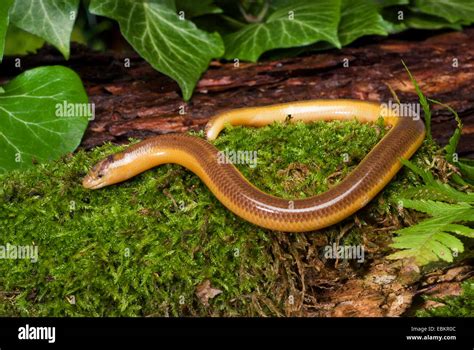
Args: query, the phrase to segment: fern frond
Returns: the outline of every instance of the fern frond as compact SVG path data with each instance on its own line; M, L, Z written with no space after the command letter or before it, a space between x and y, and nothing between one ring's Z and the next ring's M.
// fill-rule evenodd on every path
M414 209L418 211L423 212L432 216L454 216L459 215L466 216L470 212L474 212L474 209L468 203L464 203L450 204L448 203L430 200L415 200L405 199L401 201L402 206L406 208Z
M455 203L461 202L468 203L474 203L474 193L467 193L459 191L445 183L435 179L431 173L420 168L408 160L400 159L401 163L406 166L422 179L426 184L406 191L405 190L404 197L412 198L416 198L420 197L424 198L428 197L435 200L445 201Z
M452 263L453 258L464 251L463 242L452 234L474 238L474 229L464 224L474 221L474 195L470 193L463 193L437 180L429 173L419 168L409 161L402 162L424 180L425 184L417 189L419 194L431 194L429 198L438 197L452 203L439 201L407 198L399 200L403 207L413 209L431 216L431 217L412 226L398 230L391 246L402 250L388 256L389 259L414 258L419 265L425 265L429 263L441 260Z
M474 229L464 225L451 223L464 215L466 209L461 209L453 216L445 215L428 219L421 222L413 226L396 231L398 236L394 238L394 243L390 245L392 248L405 249L388 256L389 259L396 259L413 257L419 265L425 265L431 262L442 260L449 262L453 262L453 254L461 253L465 250L462 242L456 237L451 234L452 233L474 238ZM467 221L474 221L474 209L471 208L471 219ZM455 211L454 208L451 212Z

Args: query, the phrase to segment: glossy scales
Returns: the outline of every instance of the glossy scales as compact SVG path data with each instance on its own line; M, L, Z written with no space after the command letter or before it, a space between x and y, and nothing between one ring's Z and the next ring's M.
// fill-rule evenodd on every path
M215 139L226 124L237 125L262 126L277 121L285 121L291 114L291 121L342 120L357 119L364 122L376 121L381 115L392 128L354 170L346 178L323 194L300 200L289 201L264 193L247 181L232 164L218 163L218 150L202 138L181 134L164 135L148 139L133 146L96 166L104 172L99 180L92 172L84 181L84 186L90 188L98 188L125 180L152 167L166 163L180 164L197 174L222 204L237 215L256 225L273 230L292 232L300 232L316 230L335 224L363 207L380 192L402 167L399 158L409 158L418 148L424 139L425 129L422 121L385 113L378 104L368 102L345 100L323 100L319 101L306 101L262 107L246 108L227 112L217 116L209 122L206 131L208 139Z

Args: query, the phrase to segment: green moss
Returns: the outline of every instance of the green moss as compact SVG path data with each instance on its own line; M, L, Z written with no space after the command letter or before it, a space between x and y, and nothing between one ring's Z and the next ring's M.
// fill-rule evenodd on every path
M420 317L474 317L474 279L470 279L462 283L462 293L458 296L450 296L443 298L427 298L425 299L445 304L442 306L436 307L424 310L417 311L416 315Z
M298 283L294 270L296 263L290 256L285 263L285 275L281 271L282 261L279 255L298 247L301 237L328 236L330 241L336 238L345 222L317 233L290 235L286 243L279 243L282 234L261 229L238 218L224 208L194 174L177 165L165 165L149 171L125 183L90 192L81 187L81 178L95 162L124 148L108 144L88 152L81 151L57 161L0 177L0 244L33 245L39 246L39 259L36 264L26 260L0 260L0 315L58 316L141 315L284 315L286 299ZM305 124L277 124L257 129L236 127L225 132L215 143L218 149L258 151L258 166L237 165L247 178L263 190L287 198L302 198L323 192L350 172L385 133L381 124L373 125L360 124L354 121ZM379 198L357 215L363 220L382 219L396 211L388 198L418 181L408 171L402 171ZM195 286L209 278L213 286L224 292L212 300L209 307L203 306L195 295ZM426 167L436 149L432 144L425 144L416 157L418 163ZM348 234L350 242L359 242L360 235L356 228ZM344 152L350 157L343 162ZM70 302L73 295L76 303Z

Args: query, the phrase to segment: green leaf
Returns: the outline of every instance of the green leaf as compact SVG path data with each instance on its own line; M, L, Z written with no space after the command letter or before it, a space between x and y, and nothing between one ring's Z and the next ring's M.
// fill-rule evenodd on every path
M429 184L435 181L433 176L431 172L426 171L417 166L413 163L410 161L406 159L400 159L400 161L404 166L408 167L411 171L417 175L422 178L425 183Z
M464 160L464 161L457 160L454 158L461 135L463 126L462 121L457 112L452 108L450 106L433 99L429 99L430 102L435 103L442 106L450 111L454 116L457 123L457 126L453 134L450 138L448 144L444 148L446 158L449 162L458 166L461 171L462 175L466 177L466 181L470 181L474 180L474 166L468 164L468 161ZM459 181L463 182L464 180L460 177Z
M415 7L419 10L425 13L436 16L440 16L446 19L452 23L462 20L466 20L472 23L474 16L474 2L471 0L415 0Z
M474 181L474 162L471 160L466 159L462 159L462 161L461 161L457 164L463 175L467 179L470 181Z
M409 4L409 0L373 0L374 4L378 7L381 8L399 5L407 5Z
M431 262L442 260L452 262L453 258L452 252L464 252L464 247L461 241L447 232L453 232L453 225L449 216L443 216L425 220L413 226L396 231L399 236L394 238L394 243L390 245L391 247L405 250L392 254L387 257L389 259L414 258L417 263L421 265L425 265ZM469 227L461 225L456 225L456 231L468 232ZM462 230L458 229L463 226Z
M2 61L5 43L5 39L9 22L9 11L12 5L14 0L2 0L0 3L0 62Z
M429 99L430 102L440 105L445 108L449 110L454 116L457 123L457 127L454 132L445 148L444 148L446 155L447 160L452 163L454 162L454 155L456 151L458 143L460 139L462 131L463 126L460 118L456 111L450 107L450 106L433 99Z
M432 216L442 216L447 215L452 216L456 216L456 218L461 218L473 211L472 207L467 203L462 203L452 204L441 202L434 201L430 200L420 200L402 199L401 202L403 207L417 210L418 211L426 213Z
M63 55L66 59L69 58L70 51L69 47L71 35L78 10L79 0L15 0L14 6L10 10L11 22L20 28L42 38L57 48Z
M386 31L390 34L396 34L402 32L407 29L407 25L402 21L391 21L386 19L384 15L384 27Z
M45 41L42 39L11 24L8 29L5 44L5 48L4 55L25 55L30 53L34 53L43 46Z
M385 22L373 5L364 0L342 0L341 18L338 29L338 34L341 45L345 45L349 44L358 38L367 35L387 35L385 28ZM271 51L264 55L265 59L280 59L290 57L294 57L304 52L311 51L318 51L331 49L333 46L327 42L318 42L318 43L308 46L276 50Z
M407 28L411 28L425 30L434 30L447 28L457 30L463 29L461 23L451 23L442 18L435 16L430 15L421 13L408 12L405 17L404 22Z
M42 162L57 158L64 154L75 150L79 144L88 122L88 115L66 114L59 114L62 105L84 107L88 99L80 79L77 74L68 68L60 66L51 66L32 69L23 73L7 84L3 86L5 93L0 96L0 172L5 172L14 169L30 167L34 161Z
M420 88L417 82L406 65L402 59L402 63L409 76L410 79L415 88L417 94L419 98L420 103L424 112L426 130L427 138L430 139L432 138L431 133L431 113L429 104L426 98Z
M339 39L342 46L349 44L358 38L367 35L388 35L387 31L385 30L384 21L382 17L373 5L365 0L342 0L341 20L339 26Z
M216 16L212 15L204 15L204 16L193 18L193 22L201 29L208 32L216 32L221 35L226 35L234 32L246 26L246 24L239 21L235 19L225 15L220 15Z
M440 244L450 248L451 250L459 252L463 252L464 248L463 244L459 239L452 235L445 232L439 232L434 235L434 240ZM467 226L459 225L457 225L465 228L469 228ZM444 229L447 230L447 224Z
M474 193L466 193L458 191L452 187L437 180L433 182L433 183L417 187L417 188L405 191L404 195L413 198L425 198L429 195L431 199L435 199L454 203L452 202L457 202L474 203Z
M406 166L416 174L422 178L426 185L418 186L418 187L406 190L403 195L412 198L416 198L420 197L425 198L429 195L431 199L436 199L445 201L454 202L474 203L474 193L466 193L459 191L454 188L435 179L431 173L423 170L407 160L401 159L401 163Z
M457 30L462 29L462 25L465 22L460 22L452 23L441 17L435 16L420 12L416 8L394 7L382 9L382 14L384 18L384 26L388 32L392 34L401 32L410 28L425 30L434 30L446 28ZM403 18L399 18L400 14L399 10L402 11Z
M250 24L238 31L224 37L226 48L225 58L230 59L236 58L249 61L256 62L263 52L275 49L295 47L308 45L320 41L326 41L339 48L341 47L337 34L340 17L340 0L314 0L310 2L300 0L279 8L269 15L264 23Z
M224 49L220 36L216 33L211 34L198 29L192 22L179 19L173 1L143 0L91 0L90 11L95 14L112 18L118 22L122 33L127 40L142 57L146 60L157 70L171 77L180 85L185 101L190 98L193 90L202 73L206 70L211 59L222 56Z
M455 203L448 203L426 200L400 199L403 207L413 209L431 215L432 217L409 227L394 232L399 235L393 239L394 243L390 247L405 249L388 256L389 259L414 258L418 264L423 265L440 260L451 262L453 258L452 252L463 252L464 247L461 241L449 233L453 233L474 239L474 229L458 223L474 222L474 194L460 192L448 185L434 179L433 175L406 160L402 160L402 163L423 179L426 185L414 189L424 197L432 198L439 195Z
M454 224L450 224L445 226L445 230L449 232L455 233L459 235L465 236L470 238L474 238L474 229L466 226L464 225Z
M176 8L177 12L183 11L185 18L191 18L200 16L208 14L218 14L223 12L222 9L215 5L212 0L198 0L200 1L192 0L176 0Z

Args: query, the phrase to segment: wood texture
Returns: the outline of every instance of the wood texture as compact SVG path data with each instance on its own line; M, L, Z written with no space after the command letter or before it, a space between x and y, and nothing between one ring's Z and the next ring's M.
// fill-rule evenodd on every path
M474 158L474 27L463 31L438 35L419 40L381 39L338 50L307 54L303 56L278 60L267 60L257 64L242 63L236 68L233 63L213 62L198 84L192 99L186 103L182 100L177 83L152 69L150 65L133 53L127 56L110 52L97 53L80 46L74 46L71 58L67 63L54 49L46 48L36 54L22 58L22 69L14 68L14 58L7 57L1 67L0 81L4 82L24 70L40 65L63 64L71 67L81 76L91 100L96 104L96 118L90 124L82 143L83 147L90 148L101 144L105 141L124 142L130 137L143 138L154 135L202 128L211 116L224 110L240 107L261 105L307 99L328 98L349 98L378 101L386 101L392 97L387 85L395 90L403 102L417 102L417 97L401 63L402 58L419 82L422 89L428 96L448 104L458 111L465 125L459 148L460 155ZM433 125L433 136L443 144L447 142L455 126L455 122L449 112L434 106ZM130 67L125 66L126 58L130 59ZM186 114L179 114L181 107ZM345 61L350 66L344 67Z

